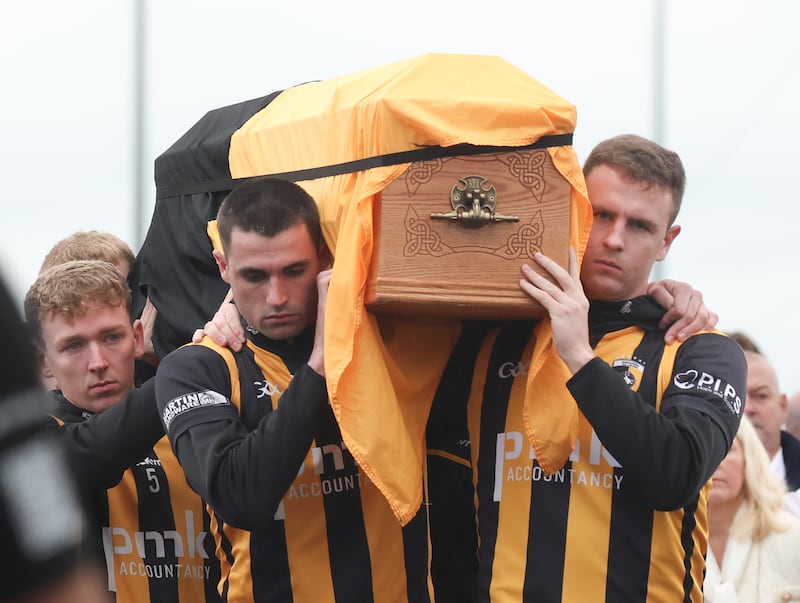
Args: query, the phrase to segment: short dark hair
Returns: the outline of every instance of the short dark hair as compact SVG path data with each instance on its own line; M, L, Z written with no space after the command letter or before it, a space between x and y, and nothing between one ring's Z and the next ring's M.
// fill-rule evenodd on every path
M614 169L623 177L652 186L662 187L673 194L673 212L669 225L674 221L680 209L686 183L684 167L678 154L648 139L632 134L626 134L613 137L601 142L593 149L584 164L583 172L586 178L595 167L606 165Z
M319 212L314 199L301 187L295 183L275 177L262 176L249 179L230 192L220 206L217 216L217 227L224 251L229 250L232 230L236 227L245 232L254 232L268 237L272 237L297 224L305 224L307 228L313 244L318 248L322 240Z

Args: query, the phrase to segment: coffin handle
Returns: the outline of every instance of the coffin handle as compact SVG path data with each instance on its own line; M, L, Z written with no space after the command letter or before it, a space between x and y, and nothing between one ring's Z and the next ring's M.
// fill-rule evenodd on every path
M484 177L476 175L461 177L458 183L452 187L450 195L450 203L452 211L444 213L432 212L429 217L433 220L445 220L459 223L470 228L475 228L494 223L505 222L520 222L520 217L503 215L496 212L497 200L496 188Z

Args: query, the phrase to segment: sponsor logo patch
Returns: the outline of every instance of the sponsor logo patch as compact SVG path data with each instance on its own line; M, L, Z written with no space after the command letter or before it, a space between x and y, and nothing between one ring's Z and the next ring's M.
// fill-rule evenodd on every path
M623 482L623 474L613 469L623 467L602 444L596 433L592 430L589 443L578 439L566 465L552 474L546 474L537 461L533 462L536 458L535 450L522 432L514 431L497 433L495 453L495 479L493 495L493 502L499 502L502 498L502 491L505 483L525 481L549 483L566 483L579 486L590 486L620 490Z
M230 405L230 402L222 395L216 392L209 390L185 394L170 401L165 407L162 413L162 420L167 430L175 418L184 413L198 408L211 406Z
M690 369L683 372L676 374L673 379L673 384L677 387L683 390L687 390L696 389L702 392L710 393L721 399L732 413L737 416L741 416L742 406L742 400L732 385L708 373L694 369Z

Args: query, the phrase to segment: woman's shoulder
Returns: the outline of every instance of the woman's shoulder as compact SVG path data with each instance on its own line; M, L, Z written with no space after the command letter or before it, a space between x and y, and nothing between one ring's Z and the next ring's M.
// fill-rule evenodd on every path
M779 518L785 529L772 531L764 539L761 544L762 550L782 549L786 546L793 543L796 557L800 559L800 519L787 511L783 510L779 513Z
M760 564L764 590L775 596L783 596L790 594L800 597L800 519L788 513L780 517L785 521L787 529L780 531L775 531L768 535L759 545L761 555ZM776 601L786 600L777 597Z

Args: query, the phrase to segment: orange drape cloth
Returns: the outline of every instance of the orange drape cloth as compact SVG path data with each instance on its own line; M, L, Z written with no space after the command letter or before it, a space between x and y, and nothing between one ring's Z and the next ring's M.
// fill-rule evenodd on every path
M287 89L232 136L229 159L232 178L316 168L433 145L448 146L464 143L476 145L525 146L544 136L571 133L576 125L575 107L514 66L495 56L428 54L380 67ZM336 258L327 304L325 354L329 395L346 444L365 473L380 488L401 523L409 522L421 504L425 426L436 386L460 330L455 321L397 317L377 317L364 309L364 296L373 249L373 197L407 169L406 163L299 182L319 203L324 235ZM592 217L581 170L572 146L548 148L556 168L572 184L570 242L582 258ZM577 427L577 408L566 425L560 419L563 409L544 406L544 422L534 408L528 410L529 434L535 441L540 460L561 457ZM528 383L547 378L564 386L564 370L553 349L544 323Z

